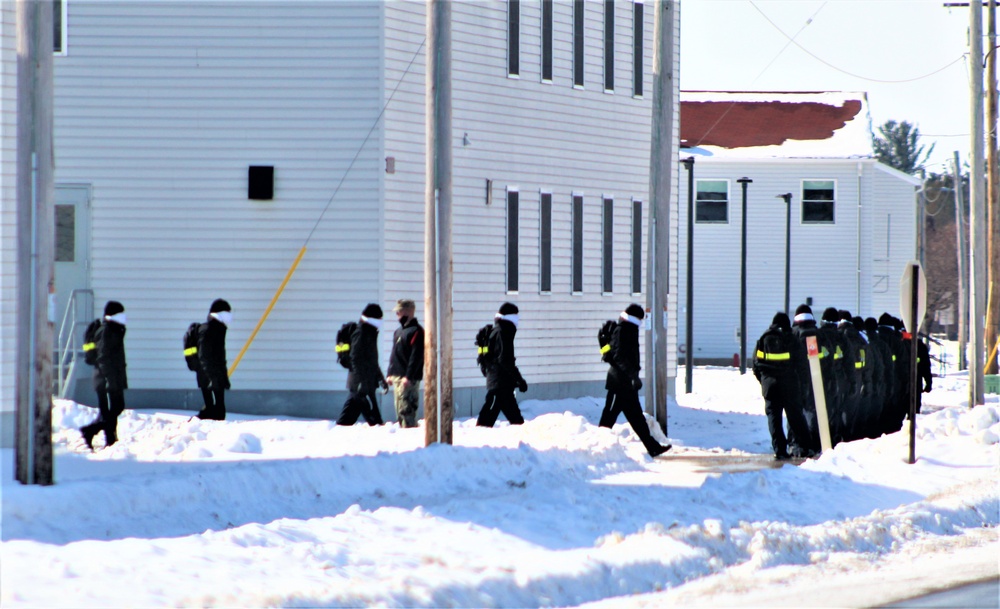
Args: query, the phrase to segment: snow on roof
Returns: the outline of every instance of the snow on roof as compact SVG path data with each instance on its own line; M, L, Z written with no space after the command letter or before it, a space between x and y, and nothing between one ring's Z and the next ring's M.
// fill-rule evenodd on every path
M680 132L682 152L686 149L707 156L730 158L868 158L873 156L871 125L865 92L759 92L681 91Z

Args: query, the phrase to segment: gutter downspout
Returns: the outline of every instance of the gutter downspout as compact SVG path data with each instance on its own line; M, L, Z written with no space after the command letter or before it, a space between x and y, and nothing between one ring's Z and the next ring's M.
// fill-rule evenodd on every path
M862 253L862 186L863 164L858 161L857 168L857 240L856 263L856 289L857 299L856 310L860 316L862 296L861 288L862 280L862 269L861 265Z

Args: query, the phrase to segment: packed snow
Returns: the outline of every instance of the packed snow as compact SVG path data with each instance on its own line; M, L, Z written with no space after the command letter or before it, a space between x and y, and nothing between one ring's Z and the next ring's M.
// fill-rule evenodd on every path
M990 394L986 405L969 409L966 373L937 377L917 419L916 464L908 464L908 426L894 435L843 444L800 466L770 462L770 443L757 380L732 368L696 368L694 375L694 392L669 403L669 438L653 433L675 447L663 457L651 460L623 418L612 430L597 427L604 396L556 401L522 400L525 425L476 428L474 418L455 421L454 444L424 447L424 430L395 425L338 427L329 421L231 415L227 421L189 420L191 412L126 411L120 419L118 444L89 452L77 431L96 410L59 400L53 414L56 484L47 488L14 483L12 450L3 450L1 604L5 607L137 607L162 606L287 607L438 607L873 606L966 582L998 577L1000 502L1000 402Z

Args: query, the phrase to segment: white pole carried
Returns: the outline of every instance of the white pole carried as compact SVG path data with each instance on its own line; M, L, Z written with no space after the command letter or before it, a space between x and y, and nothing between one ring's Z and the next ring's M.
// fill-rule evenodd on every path
M820 363L820 354L816 336L807 336L806 342L810 373L817 414L817 420L819 431L822 451L827 451L832 449L831 437Z

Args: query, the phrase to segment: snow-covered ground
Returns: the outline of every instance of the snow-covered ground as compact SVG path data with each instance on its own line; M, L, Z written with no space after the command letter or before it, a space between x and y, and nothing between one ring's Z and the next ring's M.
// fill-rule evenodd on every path
M53 417L57 484L47 488L13 483L12 451L3 451L0 605L4 607L141 607L160 606L289 607L344 606L437 607L872 606L969 581L998 577L1000 502L1000 402L989 394L987 406L967 409L967 377L961 373L938 378L917 421L917 463L909 465L906 433L844 444L806 464L743 472L712 469L696 455L769 454L769 440L757 381L730 368L696 368L693 393L669 405L669 440L675 447L664 459L650 459L623 419L612 431L596 426L604 398L521 402L527 423L482 430L471 419L456 420L453 446L423 447L424 429L401 429L397 425L338 427L331 422L232 415L227 422L188 420L191 413L128 411L120 417L120 443L90 454L75 429L91 419L95 410L59 401Z

